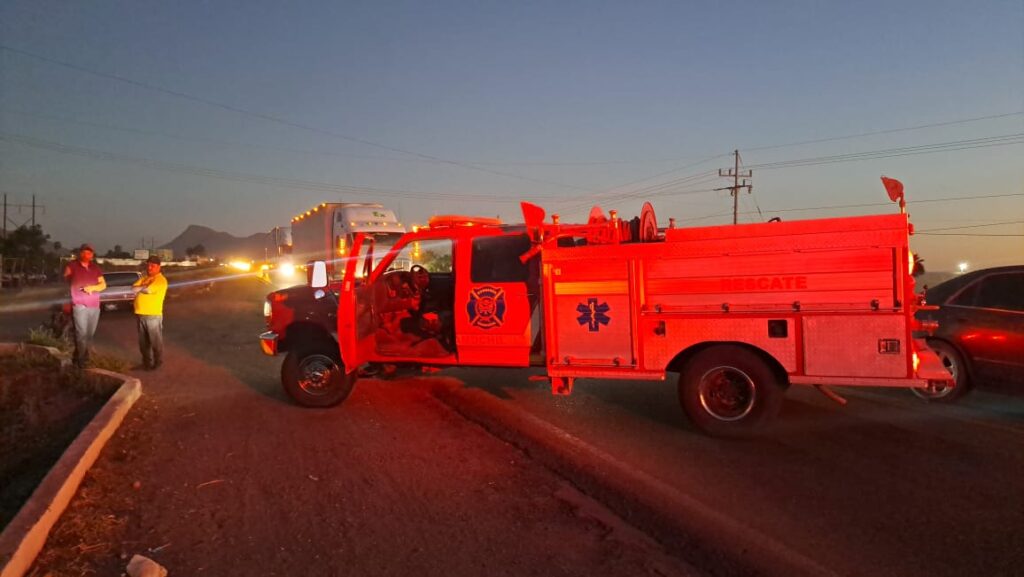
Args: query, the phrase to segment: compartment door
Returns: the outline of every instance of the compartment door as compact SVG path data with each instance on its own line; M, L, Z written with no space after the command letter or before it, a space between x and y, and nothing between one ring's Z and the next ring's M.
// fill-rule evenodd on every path
M612 262L594 259L555 262L546 265L549 276L549 296L552 308L547 317L552 324L549 334L554 341L549 349L549 362L554 366L635 367L633 335L633 310L630 292L630 273L628 261Z

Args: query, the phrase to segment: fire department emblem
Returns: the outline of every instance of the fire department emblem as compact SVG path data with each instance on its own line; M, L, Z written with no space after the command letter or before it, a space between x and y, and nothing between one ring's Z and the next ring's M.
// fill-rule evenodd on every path
M577 311L581 314L576 318L580 325L587 325L590 332L598 332L601 325L608 325L612 318L606 314L610 311L610 307L606 302L598 304L598 298L589 298L587 302L578 304Z
M471 290L467 307L470 325L484 329L500 327L503 323L506 305L504 289L486 285Z

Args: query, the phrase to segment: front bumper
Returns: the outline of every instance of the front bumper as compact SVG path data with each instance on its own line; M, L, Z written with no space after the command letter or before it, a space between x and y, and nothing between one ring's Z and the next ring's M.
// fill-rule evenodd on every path
M277 333L273 331L268 331L263 333L259 337L262 351L265 355L272 356L276 356L278 349L278 341L279 337Z

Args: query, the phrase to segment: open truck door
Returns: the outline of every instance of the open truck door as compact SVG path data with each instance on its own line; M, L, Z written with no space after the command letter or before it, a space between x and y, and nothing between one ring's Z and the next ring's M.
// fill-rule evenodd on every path
M337 318L338 341L346 373L351 374L369 359L374 349L374 337L376 329L373 307L373 285L369 282L373 260L373 239L362 233L355 233L351 249L345 260L344 269L345 271L339 295L339 306Z

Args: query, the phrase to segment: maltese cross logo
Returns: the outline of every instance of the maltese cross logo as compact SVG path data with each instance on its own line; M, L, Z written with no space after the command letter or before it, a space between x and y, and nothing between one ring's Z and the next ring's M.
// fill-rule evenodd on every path
M475 288L470 291L469 300L467 304L467 310L471 327L472 326L484 329L489 329L502 326L506 307L505 293L502 288L487 285Z

